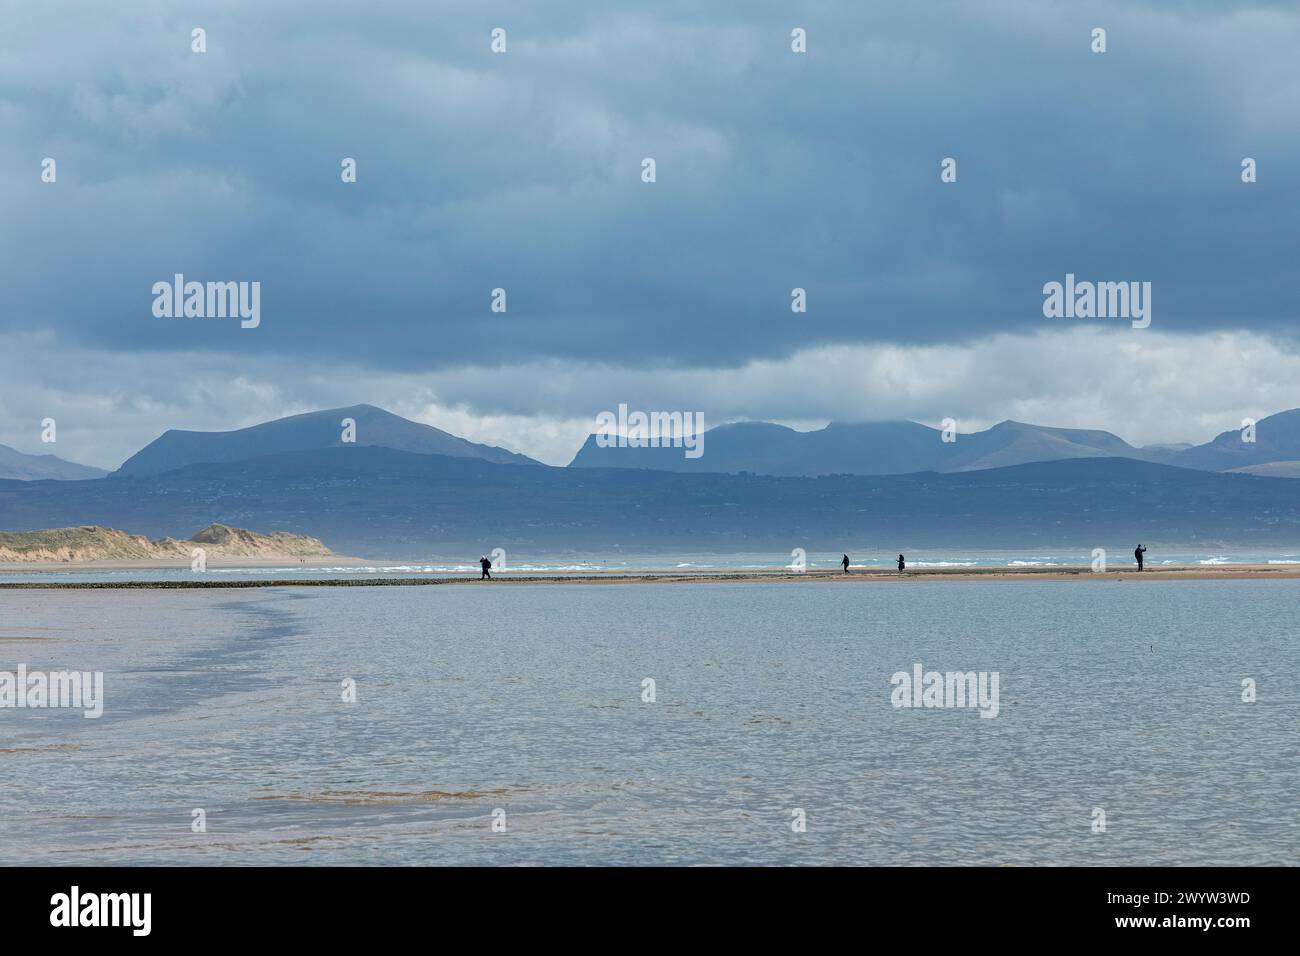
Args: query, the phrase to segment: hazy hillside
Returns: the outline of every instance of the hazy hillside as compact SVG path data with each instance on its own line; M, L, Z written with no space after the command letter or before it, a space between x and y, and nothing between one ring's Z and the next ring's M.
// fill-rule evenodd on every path
M1245 466L1230 470L1234 472L1282 478L1300 478L1300 460L1295 461L1277 461Z
M474 443L428 425L413 422L374 406L360 405L292 416L233 431L205 432L169 430L125 462L114 474L119 476L157 474L194 464L232 462L269 455L332 447L349 448L379 446L415 453L475 458L502 464L535 464L532 459L492 446ZM343 443L341 422L349 417L355 421L355 444Z
M686 459L682 448L633 448L599 447L595 435L590 435L569 466L579 468L633 468L700 473L712 472L802 476L851 473L880 474L939 469L949 451L937 430L907 420L853 424L834 423L819 431L799 432L782 425L760 422L727 424L705 431L704 454L697 459Z
M312 534L344 553L381 558L473 557L492 547L533 553L568 552L596 558L603 554L661 551L721 552L837 548L842 541L877 542L885 553L920 546L1024 548L1043 546L1090 548L1106 540L1291 547L1300 544L1300 503L1293 480L1198 471L1116 458L1089 458L947 474L924 473L895 476L784 477L497 465L475 459L413 454L375 447L320 449L219 465L193 466L160 476L123 477L87 482L0 482L0 514L11 529L102 523L153 536L209 521Z
M1135 447L1109 432L1098 430L1054 428L1012 421L1004 421L984 431L962 436L948 446L953 451L940 470L953 471L992 468L1035 462L1094 457L1122 457L1148 461L1161 461L1172 457L1169 453Z
M0 479L33 480L51 479L60 480L76 480L102 477L108 473L102 469L73 463L49 454L41 455L31 455L20 452L8 446L0 445Z
M770 423L727 424L705 432L702 457L687 459L682 448L601 448L592 434L577 454L570 467L648 468L691 473L718 472L798 476L903 474L920 471L953 472L1080 457L1125 457L1149 461L1171 461L1174 451L1135 448L1111 433L1099 430L1063 429L1006 421L980 432L957 435L955 442L943 442L941 430L908 421L833 423L817 431L801 432Z
M1217 470L1226 470L1273 462L1286 462L1300 460L1300 409L1292 409L1259 420L1255 425L1255 442L1244 442L1241 429L1223 432L1210 442L1183 451L1174 460L1179 466Z

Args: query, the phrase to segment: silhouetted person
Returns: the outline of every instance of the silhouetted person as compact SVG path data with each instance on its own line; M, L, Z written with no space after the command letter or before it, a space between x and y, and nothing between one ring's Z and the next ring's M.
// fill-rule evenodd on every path
M849 557L845 554L842 559L841 563L843 568L844 573L848 573L849 569L850 563Z
M905 559L903 554L899 554L897 564L897 568L900 573L905 571Z
M485 579L491 579L490 570L492 563L485 555L479 561L482 571L480 580Z
M1140 544L1135 550L1134 553L1138 567L1139 572L1143 570L1143 556L1148 549L1144 546Z

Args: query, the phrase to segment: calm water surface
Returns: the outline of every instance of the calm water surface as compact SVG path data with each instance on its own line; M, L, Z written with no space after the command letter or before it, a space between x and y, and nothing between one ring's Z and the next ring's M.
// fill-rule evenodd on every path
M0 591L0 668L103 670L106 713L96 721L69 710L0 710L0 863L753 864L1300 864L1300 581L1132 581L1060 582L777 583L137 592ZM1001 713L990 720L973 710L892 708L889 676L920 661L926 669L998 671ZM1242 679L1255 679L1259 701L1242 703ZM1105 809L1107 833L1091 832L1094 807ZM343 679L356 680L357 703L342 702ZM206 833L191 832L193 809L206 811ZM806 812L807 832L791 831L792 809ZM642 702L643 679L655 680L656 702ZM504 811L506 832L492 831L496 809Z

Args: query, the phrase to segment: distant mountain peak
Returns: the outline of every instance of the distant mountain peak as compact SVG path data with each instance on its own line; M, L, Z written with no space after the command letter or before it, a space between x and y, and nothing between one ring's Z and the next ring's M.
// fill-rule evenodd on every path
M83 480L103 477L108 474L105 470L68 461L50 454L34 455L23 453L5 445L0 445L0 479L35 480L53 479L58 480Z
M297 414L230 431L205 432L170 429L125 462L115 474L121 476L155 475L192 465L225 463L285 453L333 447L376 446L417 453L481 459L500 464L538 464L534 460L501 448L471 442L430 425L411 421L377 406L360 404ZM347 434L352 440L345 441L344 419L350 422Z

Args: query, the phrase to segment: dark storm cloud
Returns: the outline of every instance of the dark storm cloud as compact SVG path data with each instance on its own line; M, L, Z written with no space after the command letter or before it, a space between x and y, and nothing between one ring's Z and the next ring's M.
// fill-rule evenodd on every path
M687 366L727 366L818 345L864 343L961 344L997 333L1044 330L1041 285L1064 277L1153 282L1155 329L1185 332L1227 329L1290 333L1300 286L1296 273L1300 12L1283 4L991 2L905 4L662 4L178 3L150 0L131 4L17 3L0 50L0 208L3 212L0 331L52 330L60 341L108 351L214 350L414 369L560 358ZM154 318L150 287L180 271L193 280L260 280L263 325L253 332L230 322ZM489 291L507 288L509 313L489 314ZM1260 182L1240 183L1241 157L1258 159ZM58 184L38 181L42 157L58 159ZM789 312L793 286L808 289L809 313ZM357 158L359 183L339 182L342 157ZM958 159L958 183L939 183L939 162ZM209 53L191 54L189 31L207 29ZM489 52L491 28L508 30L508 53ZM1108 30L1108 53L1089 52L1089 31ZM806 27L809 53L790 52L789 33ZM639 181L644 156L658 161L658 183Z

